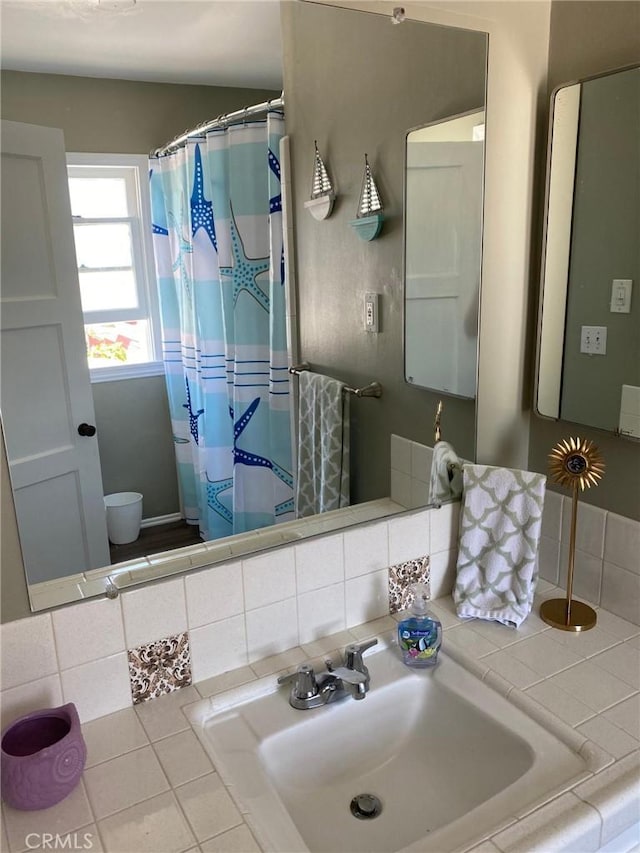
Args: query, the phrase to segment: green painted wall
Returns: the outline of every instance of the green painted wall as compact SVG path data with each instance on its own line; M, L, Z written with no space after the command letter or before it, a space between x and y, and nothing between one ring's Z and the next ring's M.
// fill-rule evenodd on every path
M640 4L623 0L555 0L552 4L549 62L548 95L559 85L640 62ZM531 420L529 455L529 470L547 472L547 455L559 440L571 436L578 436L593 440L602 452L607 466L606 475L596 488L591 488L581 495L581 500L640 521L640 444L591 427L585 427L566 420L552 421L533 416Z
M574 199L561 406L562 420L584 423L611 431L618 427L622 384L640 386L640 218L640 68L588 81L582 86ZM607 331L606 355L596 356L579 352L582 325L606 327ZM610 312L612 279L631 279L636 289L629 314Z
M300 355L316 369L358 386L377 379L384 387L382 399L352 399L352 486L354 500L367 500L389 494L389 439L391 432L425 444L433 444L433 424L438 398L444 398L443 434L467 459L474 456L475 404L409 386L403 379L403 189L405 134L411 128L484 105L487 40L485 34L411 21L392 27L387 16L304 3L283 6L283 35L287 128L291 138L295 239L299 301ZM372 242L363 242L348 224L355 218L366 152L386 209L382 234ZM334 210L329 219L318 223L303 207L310 193L315 139L338 192ZM363 330L363 298L366 290L380 293L380 333L374 335Z

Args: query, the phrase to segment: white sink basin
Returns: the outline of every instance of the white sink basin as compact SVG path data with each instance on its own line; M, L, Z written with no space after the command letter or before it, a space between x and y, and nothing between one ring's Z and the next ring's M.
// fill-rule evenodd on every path
M348 851L352 853L389 853L401 850L448 852L480 838L588 775L587 763L571 747L544 728L445 653L435 670L412 671L403 665L394 646L368 652L365 657L371 676L371 689L364 700L345 699L313 710L295 710L288 705L288 688L277 688L274 676L191 706L188 715L228 787L267 851ZM359 794L372 794L380 800L383 811L373 819L358 819L351 814L350 801Z

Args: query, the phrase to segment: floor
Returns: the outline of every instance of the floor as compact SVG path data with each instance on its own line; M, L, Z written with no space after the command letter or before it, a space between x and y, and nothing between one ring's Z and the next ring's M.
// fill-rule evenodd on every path
M134 542L120 545L110 544L110 556L112 564L174 549L199 544L203 541L199 534L199 529L197 525L190 525L182 520L165 524L142 528L139 536Z

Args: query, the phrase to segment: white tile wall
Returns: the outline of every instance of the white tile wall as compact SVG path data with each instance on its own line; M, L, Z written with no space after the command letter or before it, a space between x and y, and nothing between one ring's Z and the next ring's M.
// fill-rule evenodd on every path
M430 554L438 554L444 551L457 551L457 547L459 528L460 506L459 501L442 505L439 509L435 509L429 514L430 524Z
M392 434L391 438L390 461L391 470L396 470L410 475L411 471L411 448L412 442L402 437Z
M607 513L601 509L579 501L578 505L576 529L576 548L581 551L602 560L604 551L605 525ZM567 544L569 540L572 511L572 499L564 497L565 506L562 517L562 527L561 539Z
M576 534L576 550L574 572L573 596L601 607L635 624L640 624L640 522L579 502L578 507ZM565 588L567 576L572 499L547 489L544 508L539 560L539 577Z
M433 450L429 446L412 441L396 435L391 435L391 499L408 508L424 507L428 503L429 485Z
M344 581L345 572L344 563L344 549L343 534L337 535L327 535L322 538L305 542L294 547L297 595Z
M73 668L62 670L60 674L64 702L75 702L81 721L94 719L131 705L131 692L127 656L123 653L99 659Z
M573 596L596 604L600 602L603 567L602 559L576 548L574 560ZM561 543L560 550L559 573L559 586L566 589L569 558L569 545L566 541Z
M345 585L346 613L346 627L349 628L378 618L389 613L388 578L388 571L386 569L348 580Z
M389 554L389 531L387 522L379 522L368 526L344 531L344 557L345 577L348 579L366 574L386 568L390 565Z
M298 620L299 640L300 644L310 643L328 635L334 634L345 629L345 587L344 582L303 594L298 597Z
M455 583L456 575L457 550L450 550L441 552L434 554L432 551L430 562L430 581L431 599L439 598L450 593Z
M189 633L193 680L198 682L232 669L248 664L246 627L244 613L192 629Z
M240 614L244 612L243 578L240 561L235 561L190 574L185 577L185 584L188 624L190 629Z
M430 554L430 515L441 510L425 511L390 518L388 522L389 536L389 564L393 565Z
M93 600L52 612L54 634L60 668L66 669L125 650L125 640L120 606L116 600L105 599Z
M604 551L604 561L640 575L640 524L632 520L613 513L607 513Z
M411 493L412 477L407 473L392 469L390 475L390 487L392 499L403 507L409 508L411 505Z
M632 571L628 571L615 565L605 562L603 568L602 590L600 603L606 609L636 624L640 624L640 575Z
M231 560L180 577L125 592L116 600L91 600L1 626L3 720L7 722L33 709L75 701L83 723L130 706L131 700L126 650L189 629L193 679L199 682L253 662L388 613L387 568L391 559L429 554L430 511L422 510L405 517L373 520L339 533L330 533L306 542L282 546L260 555ZM450 551L441 551L435 574L441 589L451 575ZM445 532L438 541L449 542Z
M1 695L1 724L2 728L18 717L36 709L56 707L63 704L61 683L59 672L14 688L3 689ZM21 656L27 657L31 651L31 646L27 645L21 651ZM1 654L6 655L4 647Z
M84 722L132 705L125 650L188 629L190 633L194 680L201 681L270 656L277 656L300 643L312 643L322 637L388 614L387 566L430 553L431 557L432 594L435 599L448 594L454 582L459 506L454 504L437 509L421 509L406 515L370 521L339 533L334 532L302 543L285 545L261 555L234 559L171 580L124 592L116 601L92 600L1 626L3 724L32 709L75 701ZM639 523L591 507L582 510L577 524L591 528L581 534L582 551L576 564L575 589L617 615L603 614L598 624L618 642L629 637L629 623L640 624ZM546 495L539 575L552 583L566 571L563 549L570 500L552 491ZM422 452L403 440L396 444L393 457L395 464L425 466ZM536 684L543 676L525 661L509 655L509 665L519 667L516 680L524 686ZM600 665L593 676L613 682L617 697L627 695L625 677ZM499 670L501 652L493 652ZM592 656L606 650L593 647Z
M297 601L295 597L246 612L247 641L248 657L249 662L253 662L265 657L280 653L299 644L298 632Z
M2 653L0 675L3 690L37 680L43 677L57 672L58 668L54 642L52 622L50 614L40 614L35 616L2 625ZM29 655L24 654L25 649L29 649Z
M294 551L290 548L277 549L242 561L242 570L244 585L245 603L247 610L253 609L275 603L284 599L295 596L296 592L296 579Z
M186 604L183 577L169 581L147 586L125 592L121 598L127 649L133 649L147 643L183 632L187 629Z

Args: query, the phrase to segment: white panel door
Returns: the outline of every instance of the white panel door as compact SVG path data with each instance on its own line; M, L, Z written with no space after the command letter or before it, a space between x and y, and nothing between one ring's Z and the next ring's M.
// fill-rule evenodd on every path
M1 161L2 225L1 233L0 346L1 363L0 406L23 556L29 583L35 583L110 564L97 437L79 435L79 424L94 425L94 408L87 361L71 218L63 134L57 129L3 121Z
M413 384L468 398L476 397L478 312L481 262L483 144L476 142L439 142L425 141L409 143L407 159L406 218L407 222L406 245L405 341L406 377Z

